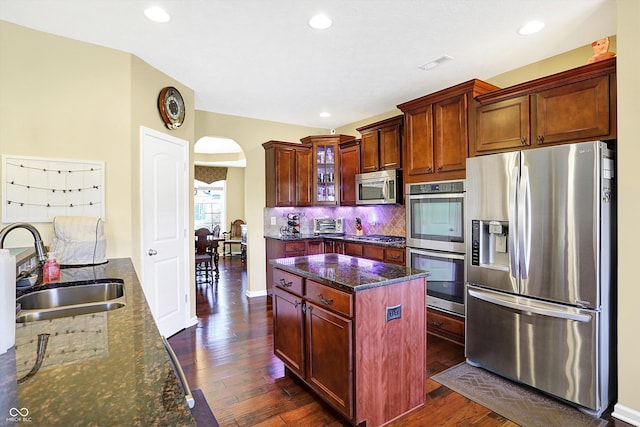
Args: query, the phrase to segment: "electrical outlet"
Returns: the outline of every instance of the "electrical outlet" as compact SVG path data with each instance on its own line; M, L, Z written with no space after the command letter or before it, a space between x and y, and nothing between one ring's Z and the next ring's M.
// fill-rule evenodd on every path
M275 216L271 216L270 218L271 222L271 225L276 225L276 218Z

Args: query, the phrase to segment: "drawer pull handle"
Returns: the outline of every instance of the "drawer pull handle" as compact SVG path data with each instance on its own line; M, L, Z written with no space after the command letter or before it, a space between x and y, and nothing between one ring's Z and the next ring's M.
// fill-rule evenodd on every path
M323 304L327 305L331 305L333 303L333 299L332 298L326 299L323 298L322 294L317 294L317 296Z
M293 282L286 282L284 278L281 278L280 281L280 285L286 288L291 287L293 284Z
M400 255L394 255L390 254L389 257L391 259L392 259L396 260L400 258Z
M432 326L439 327L443 325L443 322L437 322L431 321L429 322Z
M296 300L295 302L294 300L294 308L297 308L301 303L301 302Z

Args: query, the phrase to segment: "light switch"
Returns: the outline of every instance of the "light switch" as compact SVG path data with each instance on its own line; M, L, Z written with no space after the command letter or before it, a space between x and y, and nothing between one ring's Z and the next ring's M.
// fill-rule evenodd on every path
M272 216L270 217L271 225L276 225L276 218L275 216Z

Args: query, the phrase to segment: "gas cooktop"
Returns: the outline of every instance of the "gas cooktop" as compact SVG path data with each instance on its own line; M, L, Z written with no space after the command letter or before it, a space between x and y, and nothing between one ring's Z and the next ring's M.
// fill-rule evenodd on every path
M396 236L383 235L371 234L373 235L353 236L348 237L353 238L359 240L371 241L375 242L394 243L398 243L406 241L404 237Z

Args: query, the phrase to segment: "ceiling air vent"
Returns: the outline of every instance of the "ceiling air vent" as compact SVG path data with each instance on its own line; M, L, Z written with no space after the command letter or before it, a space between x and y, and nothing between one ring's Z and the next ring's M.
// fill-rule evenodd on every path
M418 67L419 68L425 71L428 71L435 68L444 63L453 60L454 58L448 55L444 55L440 57L425 64Z

